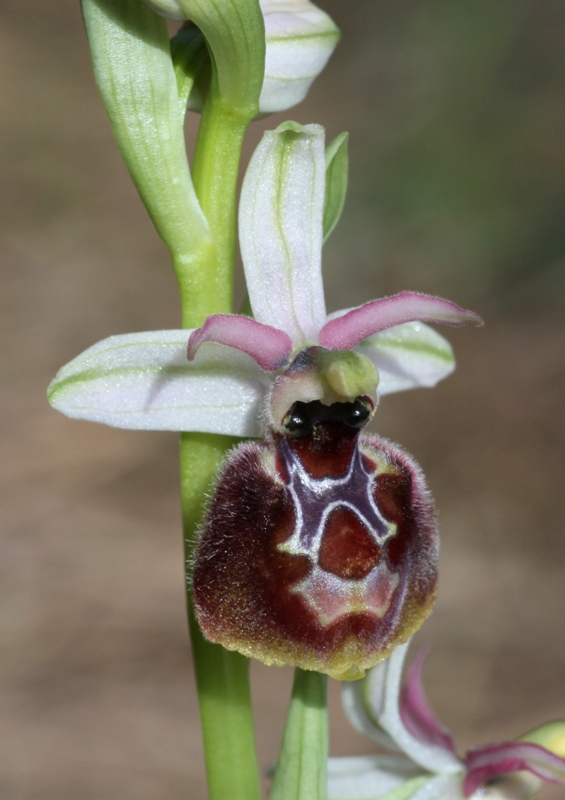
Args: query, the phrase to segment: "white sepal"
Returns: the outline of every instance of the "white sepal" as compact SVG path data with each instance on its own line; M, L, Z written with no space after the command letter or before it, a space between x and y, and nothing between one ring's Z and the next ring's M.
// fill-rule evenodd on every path
M53 407L70 417L104 423L115 427L152 430L193 431L240 436L260 436L259 413L269 380L252 358L237 350L217 344L208 343L202 346L193 362L187 362L186 350L190 330L170 330L113 336L92 346L60 370L48 389L48 399Z
M380 728L385 730L402 752L425 770L434 773L460 773L465 768L457 756L445 748L419 741L406 728L402 720L399 709L399 698L403 664L409 644L408 642L397 647L388 659L369 671L366 678L360 682L365 704Z
M250 301L256 320L280 329L289 334L295 347L317 343L318 333L325 321L325 306L321 269L322 229L325 183L324 129L318 125L303 126L288 121L276 129L265 133L251 160L245 176L241 194L239 220L240 243Z
M376 365L380 377L379 394L383 395L420 387L432 387L455 370L455 360L450 343L432 328L422 322L410 322L387 329L366 339L354 348L366 356Z
M462 790L462 784L461 775L444 773L433 776L426 782L414 793L410 796L410 800L465 800ZM484 800L488 800L489 794L482 795ZM491 800L496 800L494 793Z
M365 690L366 678L361 681L342 682L342 701L345 713L352 726L360 733L366 736L383 748L393 751L399 751L400 749L389 735L379 726L376 715L377 710L380 714L381 706L374 710L367 699Z
M426 778L422 776L422 772L413 762L402 756L377 755L379 756L365 756L330 758L328 762L328 800L374 800L391 792L404 785L408 780L415 791Z

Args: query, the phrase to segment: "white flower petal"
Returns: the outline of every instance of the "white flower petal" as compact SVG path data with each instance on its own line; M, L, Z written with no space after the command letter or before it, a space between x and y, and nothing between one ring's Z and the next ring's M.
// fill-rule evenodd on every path
M123 428L155 430L196 431L239 436L260 436L259 415L269 380L252 358L242 352L217 344L204 344L191 364L187 361L186 350L190 330L173 330L121 335L108 338L91 347L60 370L48 389L48 398L53 407L70 417L89 420Z
M455 360L450 342L423 322L410 322L390 328L366 339L354 348L366 356L376 365L380 377L379 394L383 395L420 387L432 387L455 370Z
M359 732L386 749L396 751L400 749L389 735L379 725L370 703L366 700L365 683L366 679L342 683L342 701L345 713L352 726Z
M418 786L417 778L422 779L421 770L408 759L401 756L369 756L330 758L328 762L328 800L373 800L396 789L410 780L416 790Z
M321 270L322 225L325 185L324 129L317 125L301 126L295 123L285 123L275 130L265 133L249 164L241 192L239 223L241 249L251 306L256 320L280 329L289 334L295 346L317 342L318 332L325 321L325 307Z
M304 99L313 81L325 66L339 39L339 31L328 15L307 0L260 0L265 22L266 49L265 74L259 102L260 113L269 113L288 109Z
M426 770L433 773L457 773L463 771L463 765L457 756L447 749L436 745L422 742L411 735L402 722L399 710L399 697L403 663L409 644L409 642L397 647L388 659L369 671L366 678L362 682L365 702L380 727L386 731L403 753Z

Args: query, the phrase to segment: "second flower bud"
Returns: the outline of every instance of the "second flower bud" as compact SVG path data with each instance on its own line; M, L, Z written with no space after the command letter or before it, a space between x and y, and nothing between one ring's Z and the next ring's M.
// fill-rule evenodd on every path
M340 31L328 15L308 0L260 0L260 6L264 17L266 46L264 79L259 102L260 114L266 114L289 109L304 99L316 77L323 70L340 38ZM182 10L188 6L175 0L144 0L148 5L160 14L176 19L187 19L188 15ZM189 99L189 110L200 111L203 105L201 80L199 76L194 90Z

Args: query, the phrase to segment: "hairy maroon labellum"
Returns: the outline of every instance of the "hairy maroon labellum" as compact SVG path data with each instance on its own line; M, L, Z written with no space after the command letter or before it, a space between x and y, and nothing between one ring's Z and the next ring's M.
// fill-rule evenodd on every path
M288 664L327 673L338 678L357 678L388 655L394 646L406 640L421 624L430 611L436 590L438 542L432 502L417 463L397 446L374 435L360 435L374 408L370 397L360 397L353 401L325 405L318 401L293 403L278 431L272 430L267 441L244 443L231 453L219 479L196 554L193 582L196 613L206 638L269 664Z

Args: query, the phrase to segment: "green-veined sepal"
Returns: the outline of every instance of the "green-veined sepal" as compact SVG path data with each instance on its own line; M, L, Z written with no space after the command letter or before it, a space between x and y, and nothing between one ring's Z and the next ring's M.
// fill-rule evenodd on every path
M256 436L260 434L257 409L262 405L269 381L252 358L239 351L216 344L208 344L200 350L193 362L187 362L186 351L189 329L127 334L110 337L94 345L60 369L48 390L48 399L52 406L69 417L104 423L115 427L151 430L194 431L239 436Z

